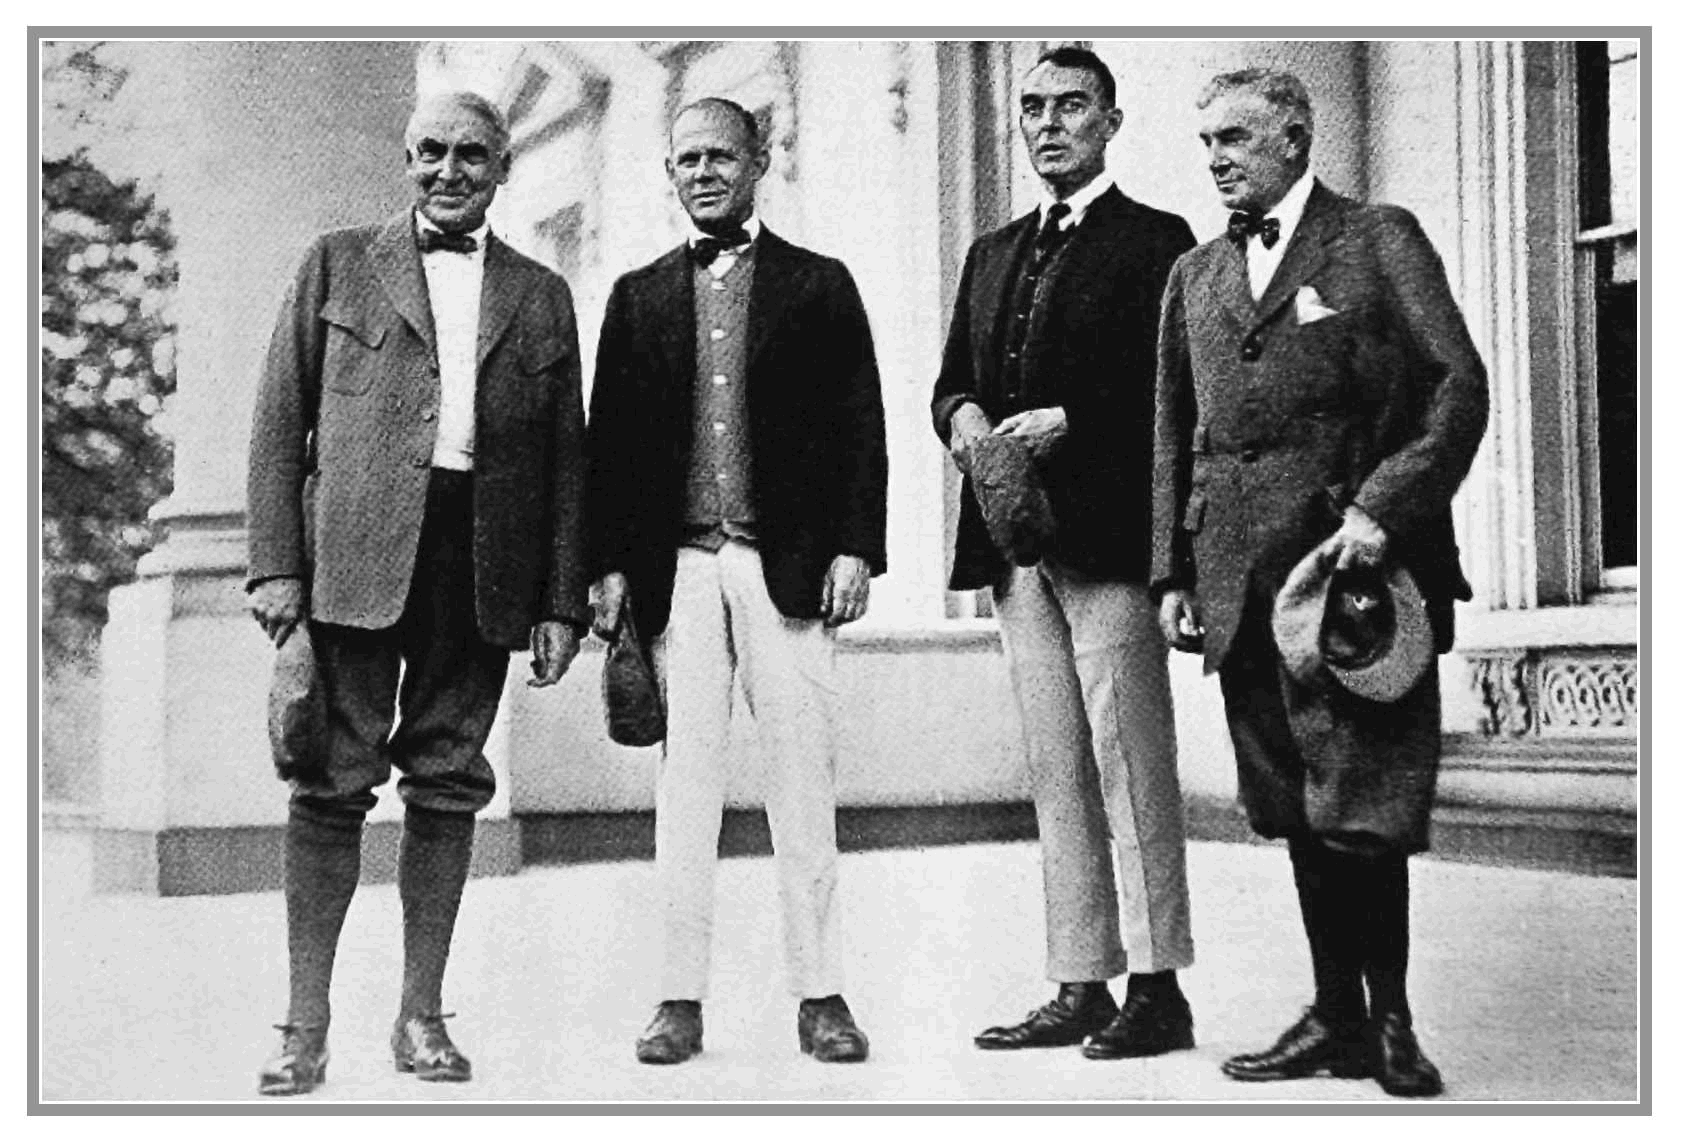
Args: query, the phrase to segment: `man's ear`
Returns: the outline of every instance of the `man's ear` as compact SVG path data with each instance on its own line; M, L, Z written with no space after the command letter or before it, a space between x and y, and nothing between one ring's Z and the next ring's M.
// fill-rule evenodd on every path
M501 176L497 181L498 185L506 184L509 180L512 164L512 155L511 150L501 155Z
M753 161L757 179L761 179L767 174L771 163L771 153L769 147L762 147L755 155Z

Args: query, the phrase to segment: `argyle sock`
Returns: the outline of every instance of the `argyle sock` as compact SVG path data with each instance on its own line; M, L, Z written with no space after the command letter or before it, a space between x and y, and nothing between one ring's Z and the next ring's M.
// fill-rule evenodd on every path
M407 806L397 874L404 924L404 971L400 1016L405 1017L440 1014L442 984L457 915L471 857L475 820L473 813L438 812L413 805Z
M303 1026L326 1026L330 1019L330 984L339 936L360 875L360 844L363 820L361 813L335 814L293 807L289 811L285 840L284 894L287 908L290 992L287 1023Z
M1301 913L1309 945L1315 985L1315 1010L1328 1022L1339 1025L1357 1025L1366 1018L1365 996L1361 978L1361 953L1365 919L1349 878L1350 857L1334 852L1308 839L1291 839L1289 846Z
M1406 855L1379 857L1365 861L1366 909L1363 950L1364 973L1371 997L1371 1010L1374 1015L1395 1014L1410 1023L1411 1016L1406 987L1410 942L1410 885Z

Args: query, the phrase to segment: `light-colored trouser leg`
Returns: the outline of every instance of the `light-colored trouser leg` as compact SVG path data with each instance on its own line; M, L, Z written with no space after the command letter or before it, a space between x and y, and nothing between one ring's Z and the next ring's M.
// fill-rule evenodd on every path
M664 929L661 999L704 999L709 983L718 849L725 788L734 662L719 557L703 550L687 548L679 550L669 623L654 650L667 708L667 732L656 784L655 867Z
M1021 712L1042 846L1047 914L1047 976L1057 982L1094 981L1123 973L1176 969L1192 962L1183 829L1166 652L1147 593L1140 585L1080 580L1049 564L1016 571L997 605L1005 651ZM1116 874L1120 884L1120 913L1116 901Z
M817 620L792 620L778 612L766 589L759 552L748 546L728 542L719 555L744 696L751 712L766 764L766 805L779 884L782 932L789 990L799 998L818 998L842 992L842 971L836 827L834 715L837 709L834 633Z

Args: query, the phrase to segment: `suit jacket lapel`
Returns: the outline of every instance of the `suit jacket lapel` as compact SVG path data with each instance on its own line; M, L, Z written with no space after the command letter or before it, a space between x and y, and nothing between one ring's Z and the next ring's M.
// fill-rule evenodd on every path
M970 321L973 337L979 341L972 349L974 359L988 372L996 368L995 349L1009 300L1006 296L1013 286L1013 270L1023 259L1037 232L1039 217L1036 211L1015 221L1006 228L998 248L999 256L977 264L972 290Z
M1222 237L1217 242L1213 255L1213 292L1240 329L1246 331L1256 324L1257 318L1256 304L1251 291L1246 250L1238 244Z
M781 314L790 298L794 268L788 258L789 245L766 228L761 228L754 257L754 268L749 300L746 363L750 374L754 363L781 321Z
M695 322L694 267L689 258L686 244L669 252L657 262L652 280L655 311L652 324L661 352L668 361L673 381L686 401L692 401L695 366Z
M525 282L522 270L505 244L492 233L487 237L479 311L479 328L476 349L476 369L482 370L484 363L509 326L524 293Z
M1316 181L1286 252L1257 306L1259 321L1268 321L1324 263L1329 243L1342 228L1341 200Z
M1115 257L1114 250L1126 236L1127 199L1118 188L1111 187L1094 200L1069 238L1059 264L1055 264L1046 305L1031 308L1026 344L1030 351L1040 345L1045 323L1052 316L1067 313L1064 296L1098 274ZM1037 235L1036 226L1029 235Z
M406 211L382 227L369 247L369 258L376 278L399 314L417 332L436 358L436 338L424 272L415 238L412 212Z

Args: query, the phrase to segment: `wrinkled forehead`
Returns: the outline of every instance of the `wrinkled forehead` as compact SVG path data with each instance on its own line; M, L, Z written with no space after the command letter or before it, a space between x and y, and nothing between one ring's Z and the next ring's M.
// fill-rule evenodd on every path
M745 154L751 147L745 126L738 117L723 108L703 105L685 110L672 124L670 144L673 154L692 148L712 149L725 148Z
M411 145L423 139L430 139L446 144L473 142L481 143L494 150L505 149L506 141L502 137L497 124L479 109L468 104L451 100L439 100L423 104L414 111L405 130L405 144Z
M1211 134L1239 127L1248 129L1253 135L1266 136L1282 134L1287 117L1285 109L1271 102L1257 92L1246 89L1236 89L1215 97L1202 112L1202 129Z

